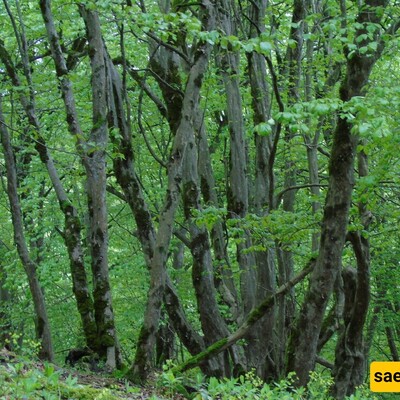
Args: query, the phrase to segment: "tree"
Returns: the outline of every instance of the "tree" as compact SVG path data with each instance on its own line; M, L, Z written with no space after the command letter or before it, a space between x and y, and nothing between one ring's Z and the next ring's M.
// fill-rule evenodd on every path
M333 139L329 169L329 186L324 208L322 223L320 249L316 267L310 279L310 288L306 295L296 328L291 338L289 370L293 369L299 378L299 385L307 383L309 371L313 370L318 339L325 309L340 268L343 249L346 239L348 219L354 181L354 159L359 138L352 131L351 122L345 117L339 116ZM353 304L352 317L356 333L347 330L348 340L355 342L350 347L350 354L346 354L346 376L336 376L336 395L343 399L348 387L351 392L357 384L361 383L360 377L364 368L362 360L355 365L354 354L362 354L362 331L368 307L369 291L369 244L359 236L350 234L358 264L357 282L353 289L357 292L350 295L355 297ZM381 39L374 52L360 52L350 57L348 52L346 75L339 89L342 102L348 102L355 97L364 95L367 81L373 67L383 50L384 43ZM381 13L377 11L378 7L384 7L385 3L367 2L355 20L361 25L356 31L356 38L366 33L368 23L380 23ZM368 46L372 39L376 44L379 39L379 31L371 37L367 37L361 41L361 45ZM342 344L347 349L348 341ZM357 370L353 376L352 367ZM361 173L365 173L365 168L361 168ZM347 365L347 356L351 359ZM359 156L362 164L362 155ZM346 325L351 323L345 320ZM344 384L339 380L344 379Z
M3 2L6 25L0 52L5 123L17 134L13 137L14 153L20 168L20 205L31 254L36 255L50 313L56 313L53 301L67 285L52 286L46 278L50 263L54 273L62 275L64 260L68 260L76 306L82 327L85 344L100 355L112 369L121 364L121 354L133 361L128 373L129 379L142 383L159 360L162 340L167 340L169 357L177 352L170 335L193 357L174 368L178 371L198 365L208 376L230 376L254 369L264 381L274 381L294 370L298 385L307 385L309 373L321 364L330 368L335 383L332 390L337 399L351 394L364 379L365 362L376 354L374 345L384 339L384 347L393 359L398 358L396 320L399 298L388 282L398 278L394 267L398 243L391 233L397 222L398 177L394 171L400 159L394 151L398 90L392 54L399 22L396 9L390 1L368 0L355 4L313 1L278 2L225 0L190 3L172 1L110 2L84 1L79 4L43 0L37 5ZM56 267L48 260L56 248L60 263ZM66 339L65 326L56 326L57 336ZM40 176L32 173L37 164L43 169ZM24 187L39 188L36 193L27 193ZM90 263L92 274L87 276L85 266Z
M18 253L25 270L27 276L35 310L35 317L36 334L40 344L39 357L44 360L53 361L54 357L54 352L52 343L51 332L46 306L42 289L39 282L37 274L37 266L30 256L24 232L21 207L18 192L17 172L14 158L14 154L11 143L9 134L4 119L2 108L2 103L0 98L0 130L7 175L7 190L9 199L14 232L14 241L17 247Z

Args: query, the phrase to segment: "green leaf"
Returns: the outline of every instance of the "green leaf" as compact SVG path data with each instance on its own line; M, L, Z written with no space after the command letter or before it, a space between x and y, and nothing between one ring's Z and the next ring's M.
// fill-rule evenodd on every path
M264 42L260 42L259 47L260 45L260 50L263 54L268 53L272 50L273 47L271 43L263 41Z
M272 128L271 124L267 122L266 124L265 122L259 124L254 127L254 132L261 136L267 136L271 134L272 132Z

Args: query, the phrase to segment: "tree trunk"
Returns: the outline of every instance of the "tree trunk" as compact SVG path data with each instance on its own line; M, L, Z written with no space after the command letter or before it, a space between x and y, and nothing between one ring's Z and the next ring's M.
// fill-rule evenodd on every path
M229 260L226 249L226 241L224 235L223 226L223 222L218 222L211 228L211 240L214 253L213 256L216 265L214 275L215 285L221 296L224 302L230 309L232 320L238 322L240 318L244 318L241 315L237 291L235 285ZM205 204L216 207L220 206L215 188L216 184L214 177L206 131L204 125L204 114L199 112L196 121L196 128L198 145L198 170L201 192Z
M258 375L263 379L268 380L278 378L280 367L276 356L285 349L285 343L280 340L278 345L274 344L274 333L276 310L275 304L255 325L246 339L248 342L247 346L251 348L253 363ZM261 216L267 215L271 205L269 204L270 192L274 190L269 178L269 164L271 155L272 135L266 136L255 133L255 177L253 198L255 212ZM272 89L268 86L267 79L266 64L264 56L254 52L248 54L248 66L252 99L253 117L254 126L265 123L270 119L271 107L270 93ZM261 302L266 296L273 293L276 289L275 254L273 247L263 251L259 251L255 253L257 283L256 298L257 303ZM265 29L265 23L267 0L259 0L252 3L250 10L250 16L252 23L250 27L250 37L258 37ZM279 301L284 301L282 296Z
M227 198L228 218L237 219L239 224L241 219L247 215L249 210L248 154L244 128L243 112L239 78L239 67L240 55L238 51L220 48L217 55L217 66L223 79L226 96L226 107L229 132L229 161L227 191ZM242 319L238 322L242 322L255 306L257 289L256 262L254 253L246 250L252 246L251 233L245 229L242 237L237 237L238 241L236 245L236 259L240 269L240 293L242 302L240 312ZM237 34L236 22L231 16L235 7L234 1L224 0L218 5L218 20L220 28L226 37ZM265 355L253 345L260 343L254 335L258 335L254 331L249 333L244 347L246 360L245 368L255 368L259 370L264 365Z
M159 220L159 227L156 237L155 252L151 261L150 274L150 288L146 307L144 323L140 333L137 350L134 363L128 374L130 379L137 382L141 382L147 377L152 361L151 357L155 341L155 337L159 323L160 313L166 281L166 263L170 241L172 236L175 213L180 197L182 174L182 165L190 148L190 135L193 135L193 126L198 106L201 84L208 62L211 46L202 42L196 50L194 57L194 62L190 69L182 103L181 116L174 140L174 144L168 167L168 187L165 201ZM204 25L208 31L214 26L213 4L207 0L202 0Z
M302 70L302 63L301 63L303 51L304 20L307 14L307 2L304 0L295 0L293 4L292 25L290 30L289 37L293 44L287 46L285 61L283 68L287 81L285 88L288 96L287 105L288 108L300 100L300 86ZM293 322L295 314L295 295L293 290L286 298L281 298L278 307L278 314L279 316L277 325L278 335L281 339L282 343L286 347L294 325ZM285 151L284 160L284 188L296 187L298 170L297 160L293 156L290 148L294 135L288 126L285 131L284 140L284 147ZM294 261L292 251L282 247L277 243L278 263L278 282L280 285L291 279L294 269ZM286 212L294 213L294 209L296 194L296 190L290 190L284 193L282 209ZM283 357L286 357L285 350L280 349L279 357L279 362L281 365Z
M0 333L0 347L3 348L5 347L12 351L12 323L10 309L12 298L10 291L5 286L7 276L6 271L2 263L0 261ZM1 243L0 248L2 250L0 254L3 254L3 245L5 248L5 245Z
M201 353L174 368L173 372L181 372L196 367L202 362L216 356L234 344L239 340L245 337L254 326L271 308L280 297L286 295L296 284L300 282L311 272L315 265L315 259L311 259L307 266L303 270L290 280L280 287L272 294L268 296L252 310L245 320L239 327L237 330L228 336L209 346Z
M106 149L108 141L107 106L107 92L110 88L107 79L107 66L108 56L104 46L98 14L79 6L86 27L89 53L92 72L92 85L93 125L82 161L86 171L86 190L88 199L89 221L89 243L91 254L91 263L93 278L93 291L95 318L97 327L98 339L98 350L100 357L105 358L108 367L113 369L120 364L119 351L116 335L109 278L108 263L108 237L106 191Z
M305 386L309 379L309 372L314 369L318 339L327 303L332 293L334 284L341 267L341 258L346 236L349 210L354 182L354 157L358 140L351 130L352 125L345 117L339 116L337 125L334 134L329 169L329 185L325 203L319 252L316 267L311 276L309 289L305 297L295 329L292 333L289 348L288 371L296 372L298 379L297 385ZM340 97L343 102L347 102L355 96L363 96L363 90L374 64L379 57L383 48L378 47L376 52L364 54L357 53L347 59L347 73L340 89ZM367 3L357 17L357 21L361 24L368 22L380 23L380 18L375 10L371 12L370 7L385 7L386 2L372 0ZM365 32L365 26L357 31L356 38ZM366 45L370 39L366 39L359 45Z
M14 230L14 239L20 259L27 275L31 294L35 311L36 338L40 341L39 358L44 360L53 361L54 357L50 328L44 296L37 276L37 266L31 259L25 238L22 217L22 212L17 190L18 186L15 159L8 131L5 122L2 110L1 97L0 100L0 130L7 176L7 192L10 204L12 221Z
M96 329L93 311L93 304L89 292L84 264L84 257L81 242L81 225L76 208L71 203L65 191L51 155L44 139L40 133L40 124L36 115L34 104L30 104L27 98L21 92L20 100L30 124L35 130L38 137L34 144L40 159L47 169L49 177L53 185L61 210L64 215L65 221L63 238L67 248L70 261L71 274L73 282L73 290L77 303L77 307L80 315L87 344L90 348L96 339ZM15 68L11 63L11 59L5 49L2 43L0 43L0 57L7 67L7 72L14 86L18 88L22 86Z
M69 252L74 285L74 291L89 347L93 348L102 357L106 358L108 366L113 369L120 361L116 343L113 313L111 303L111 294L108 278L107 249L107 219L105 197L106 172L105 167L105 148L108 136L106 118L107 114L106 91L106 76L105 57L106 51L103 44L98 17L94 12L86 12L84 8L80 7L81 14L84 18L88 35L93 75L93 127L90 137L91 147L83 141L83 133L80 126L71 83L68 78L68 69L55 28L49 0L40 0L40 7L45 24L57 75L59 79L61 92L66 110L68 127L70 131L76 138L76 147L87 173L87 187L89 214L89 230L94 288L94 303L92 304L87 288L86 273L84 269L83 256L81 245L81 225L74 208L65 196L58 196L61 208L64 213L66 221L64 233L72 233L65 240Z
M352 274L347 274L351 281L350 290L345 290L344 327L337 343L335 365L333 372L335 379L335 385L333 391L336 398L341 399L352 394L357 386L362 384L365 372L364 344L363 335L363 331L369 307L370 297L370 247L368 238L364 237L361 232L349 232L348 237L353 247L357 263L357 271ZM365 231L367 231L371 220L366 203L360 201L359 208L359 214ZM360 178L368 175L368 167L367 156L362 150L358 155L358 169ZM349 269L346 271L353 271Z
M154 260L155 254L163 252L163 264L156 267L164 269L167 255L168 244L161 245L160 240L170 240L172 233L173 219L174 215L170 213L168 218L159 222L159 232L166 229L170 229L168 233L157 239L157 234L154 228L151 214L145 201L135 168L129 123L126 119L122 99L123 87L118 74L110 62L111 77L113 88L110 94L110 101L111 119L115 127L119 129L122 139L113 138L123 156L114 159L114 168L117 180L120 185L137 224L138 232L138 237L142 247L145 260L150 271L155 268ZM186 317L171 279L166 274L166 288L163 300L171 322L180 339L191 354L196 354L204 349L204 341L193 329ZM153 348L157 331L148 332L148 339L144 336L141 343L142 349L137 351L137 366L131 370L131 379L142 381L152 365L153 357ZM171 174L176 172L176 178L171 178L171 188L175 184L179 184L179 170L173 171L173 162L180 163L180 159L175 156L175 161L172 156L170 166ZM215 368L211 366L216 363L205 363L202 367L204 371L210 374ZM158 325L157 314L153 314L153 325ZM159 273L155 270L153 279L155 283ZM175 186L172 193L178 193L179 186ZM169 202L168 197L164 206L175 205ZM183 153L182 147L179 151L175 149L174 154ZM138 362L145 363L144 367L139 367ZM174 126L175 122L170 118L169 122ZM175 203L179 198L173 197ZM149 296L154 294L150 291ZM177 132L173 133L177 137ZM182 135L182 131L178 134ZM139 369L143 368L143 372Z
M227 205L229 218L238 219L245 217L248 211L249 201L248 162L247 147L244 132L244 125L242 113L242 104L239 83L239 53L236 51L220 49L217 58L218 68L223 78L226 95L226 107L230 139L229 144L229 175L227 191ZM241 242L237 244L237 260L241 270L240 277L240 288L244 315L247 315L255 304L256 283L254 254L244 252L252 244L248 232L246 232ZM235 35L236 31L235 22L231 20L229 11L235 5L229 0L225 0L219 3L218 14L220 28L226 36Z

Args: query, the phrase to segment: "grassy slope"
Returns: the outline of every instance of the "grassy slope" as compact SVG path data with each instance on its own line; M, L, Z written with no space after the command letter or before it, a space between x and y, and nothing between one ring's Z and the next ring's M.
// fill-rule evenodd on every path
M63 369L51 364L28 360L4 349L0 353L0 399L9 400L25 399L33 400L37 399L56 400L101 400L128 399L147 399L158 400L167 398L153 387L141 388L132 386L123 380L112 378L99 374L79 372L75 370Z

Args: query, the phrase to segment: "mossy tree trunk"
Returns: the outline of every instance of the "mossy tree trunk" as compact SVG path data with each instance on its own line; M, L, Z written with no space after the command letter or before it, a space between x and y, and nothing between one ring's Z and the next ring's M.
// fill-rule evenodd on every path
M318 339L322 325L324 315L328 301L333 291L334 284L341 269L342 252L346 239L349 211L354 183L354 163L358 138L352 131L352 123L344 116L339 116L333 139L329 169L329 185L323 215L319 253L316 266L310 278L310 286L303 303L297 323L290 339L288 371L296 372L298 379L297 385L305 386L309 380L309 373L314 369L317 350ZM384 46L384 41L378 37L378 32L371 38L365 34L369 23L379 24L382 16L379 11L388 4L381 0L372 0L363 5L358 14L357 21L360 27L356 33L356 37L365 37L359 45L366 46L372 41L377 41L376 50L372 50L365 53L357 52L350 56L348 49L345 54L347 58L347 71L340 88L340 98L345 103L357 96L365 96L365 86L375 63L382 53ZM368 267L363 266L360 272L364 288L365 279L368 279ZM357 329L362 329L363 324L361 320ZM358 332L356 342L358 342L360 333Z
M93 304L88 291L81 244L81 223L77 217L77 213L68 200L64 197L60 204L66 218L65 239L69 251L74 283L74 290L83 324L88 346L97 352L105 359L110 368L114 368L120 362L114 324L114 319L111 301L111 292L109 284L107 248L108 244L107 221L107 211L105 199L106 187L106 170L105 149L108 138L106 93L107 87L106 74L106 51L103 43L100 26L97 14L80 7L81 14L85 22L89 42L90 56L93 74L93 126L88 143L83 140L84 135L80 126L72 85L68 77L69 72L54 23L49 0L41 0L40 5L55 66L66 111L67 121L70 132L76 139L76 147L86 171L89 214L89 232L93 280L94 285Z
M257 374L265 380L270 380L279 375L280 366L277 358L286 345L282 335L279 342L274 341L274 329L277 323L277 319L284 319L283 315L276 313L277 304L274 304L256 324L246 337L248 350L252 352L249 368L256 368ZM269 202L270 195L274 190L274 183L270 180L269 169L273 139L273 134L267 136L254 133L255 154L254 159L254 179L252 192L250 196L250 205L260 217L267 215L272 206ZM247 61L252 101L253 119L254 126L261 124L267 124L271 117L271 87L268 82L266 62L264 56L256 52L252 52L247 55ZM268 295L274 293L276 288L275 253L273 248L269 247L264 250L255 252L257 285L255 295L258 304ZM252 22L249 26L249 38L258 37L265 32L265 24L267 0L259 0L252 3L250 7L250 18ZM284 297L280 297L279 303L284 301Z
M106 151L108 140L108 127L107 118L108 114L107 99L109 87L107 66L108 56L104 45L98 13L88 10L83 6L79 6L80 12L85 23L92 74L92 128L87 143L85 154L82 155L82 161L86 171L86 189L88 201L89 221L89 244L91 255L91 266L93 278L93 294L95 318L97 327L98 341L97 349L101 358L105 359L108 366L112 369L121 364L119 357L119 351L115 327L108 267L108 222L106 196Z
M50 179L52 183L62 212L63 212L65 219L64 231L62 235L67 248L70 261L71 274L73 282L73 290L77 303L77 307L80 314L87 345L91 346L96 342L97 330L94 319L93 304L89 292L84 264L84 258L81 243L81 225L76 208L71 203L61 181L60 177L44 138L41 133L41 129L39 120L36 114L35 100L35 96L32 85L29 98L25 95L23 91L19 89L19 99L29 123L36 132L37 140L33 144L38 154L40 159L46 168ZM21 80L15 67L12 63L12 59L4 46L4 42L0 42L0 57L6 67L7 73L14 87L21 88ZM31 68L26 46L19 48L24 65L23 71L28 82L31 82ZM48 16L49 8L46 10L46 19ZM22 36L21 41L27 40ZM47 20L50 25L52 20ZM54 31L54 23L52 27Z
M269 295L251 311L245 320L237 330L231 334L210 345L202 352L184 362L173 369L174 372L180 372L191 369L200 365L207 360L216 356L233 345L239 340L245 337L258 321L263 318L265 314L269 312L279 298L286 295L295 285L303 280L313 269L315 265L315 260L311 259L307 266L303 270L290 280L276 290L273 294Z
M50 326L43 292L37 274L37 266L32 259L28 249L24 231L22 212L20 201L18 194L18 186L17 173L15 161L15 156L8 131L6 122L3 115L1 99L0 97L0 127L1 141L3 148L7 179L7 193L9 201L14 232L14 241L22 264L28 279L29 287L32 296L35 313L35 318L36 336L40 343L39 358L43 360L53 361L54 357Z

